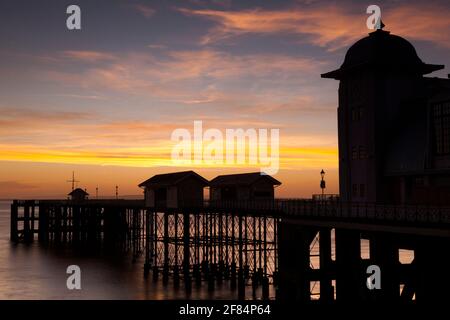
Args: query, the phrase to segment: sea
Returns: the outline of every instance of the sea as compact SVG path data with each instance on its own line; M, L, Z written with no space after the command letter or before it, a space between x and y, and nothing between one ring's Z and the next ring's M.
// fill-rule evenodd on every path
M191 293L187 294L183 287L176 289L170 281L167 285L163 285L161 281L153 282L152 277L144 278L143 273L143 256L133 263L131 257L109 257L92 255L81 255L68 250L41 247L37 241L31 244L15 244L9 241L10 231L10 201L0 201L0 300L11 299L44 300L78 299L137 300L145 299L154 300L181 299L237 299L237 293L224 284L212 292L208 292L206 285L196 289L194 285ZM67 280L69 276L66 269L71 265L76 265L80 267L81 273L81 289L68 290L67 285Z
M200 287L192 286L192 291L188 294L182 286L176 289L170 281L165 285L160 281L153 281L152 277L144 278L143 271L143 257L138 258L134 263L129 256L112 257L108 256L101 256L93 254L85 255L66 249L49 248L42 246L36 241L30 244L19 243L15 244L10 241L10 201L0 201L0 300L10 299L45 300L77 299L138 300L144 299L153 300L194 299L237 299L237 290L231 290L228 283L224 282L213 291L208 291L205 285ZM67 282L69 275L66 269L72 265L80 266L81 273L81 289L68 289ZM414 252L407 250L400 250L400 263L410 263L414 256ZM369 258L369 242L362 239L361 246L361 258ZM312 257L311 262L312 267L319 266L318 257ZM251 286L247 286L246 297L252 299L252 294ZM318 285L311 283L311 292L315 293L319 289ZM311 247L312 256L318 255L318 247ZM333 245L332 250L333 259L335 254Z

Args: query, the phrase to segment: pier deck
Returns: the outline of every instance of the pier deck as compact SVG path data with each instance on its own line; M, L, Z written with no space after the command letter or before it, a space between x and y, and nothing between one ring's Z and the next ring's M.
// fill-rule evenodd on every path
M176 287L183 283L187 291L192 284L206 283L211 291L223 281L229 281L232 289L237 289L240 298L245 298L245 288L250 285L253 289L253 297L269 298L277 296L279 287L286 288L280 297L308 300L314 297L311 284L319 283L321 300L333 300L335 296L346 296L351 288L361 290L361 284L355 285L354 274L361 274L362 267L376 262L387 268L395 268L395 275L406 267L398 267L398 250L404 247L421 253L428 246L439 244L439 248L450 240L450 207L393 206L373 204L347 204L336 201L288 200L281 199L272 201L206 201L202 207L164 208L146 208L143 200L89 200L78 202L67 200L15 200L11 205L11 240L17 242L30 242L36 240L45 245L64 245L82 248L116 250L123 252L131 252L134 260L144 254L144 273L146 277L151 273L154 280L171 281ZM363 238L371 241L371 258L364 262L360 257L360 242ZM404 295L417 289L417 283L412 290L411 277L395 277L395 283L402 283L406 287ZM314 245L319 246L320 269L312 266ZM333 261L331 257L332 239L335 243L337 261ZM389 259L381 253L384 249L390 251ZM398 290L391 289L390 296L398 296ZM333 281L341 283L345 280L346 285L334 286ZM414 264L420 266L420 259L416 258ZM347 269L358 272L349 273ZM336 235L331 236L332 229Z

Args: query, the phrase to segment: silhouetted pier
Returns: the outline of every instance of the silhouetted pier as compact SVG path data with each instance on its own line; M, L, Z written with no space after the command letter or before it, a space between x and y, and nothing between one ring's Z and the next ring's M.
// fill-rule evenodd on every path
M182 285L188 292L193 285L207 285L209 290L213 290L224 281L228 281L231 288L237 290L239 298L245 298L246 288L251 285L254 298L274 298L308 301L317 298L323 301L360 299L365 300L382 299L427 299L431 292L446 293L441 285L446 279L436 277L444 277L448 266L447 257L450 234L450 207L394 206L371 204L346 204L338 201L290 200L250 201L208 201L202 207L164 208L146 208L143 201L121 200L88 200L81 202L66 200L19 200L11 204L11 240L29 242L35 240L48 245L66 245L75 247L119 250L132 253L133 259L144 253L144 273L155 281L172 282L175 287ZM372 263L381 267L383 295L376 290L370 291L365 287L366 267ZM399 249L415 250L412 264L402 265L399 261ZM370 259L361 259L361 239L370 240ZM311 292L312 283L321 289L315 298ZM319 257L320 267L313 267L311 261ZM312 244L319 247L316 256L312 252ZM335 257L332 253L332 240L335 241Z
M61 200L15 200L11 205L11 240L15 242L33 242L37 236L38 241L43 244L60 245L67 245L87 249L121 249L127 251L131 250L134 257L141 253L144 247L144 226L143 201L133 200L87 200L83 201Z

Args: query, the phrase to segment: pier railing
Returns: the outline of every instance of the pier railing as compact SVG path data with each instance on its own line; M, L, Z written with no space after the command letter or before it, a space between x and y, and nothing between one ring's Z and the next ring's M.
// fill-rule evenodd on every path
M442 229L447 233L450 226L450 207L436 206L391 205L370 203L346 203L330 197L329 200L299 199L249 200L221 201L211 200L199 203L179 203L179 208L146 207L143 200L88 200L84 201L58 200L16 200L11 205L11 240L29 242L36 236L42 244L68 245L85 250L108 250L130 254L135 260L145 253L144 274L148 275L151 270L155 281L160 275L166 284L170 276L176 286L182 278L187 289L192 281L199 284L203 281L208 281L208 289L214 289L215 281L230 280L232 288L237 286L239 298L244 297L247 284L251 283L254 296L259 285L263 299L273 296L269 290L269 283L277 286L281 278L279 269L282 244L291 241L285 225L279 223L287 220L288 226L294 219L315 226L302 236L306 257L310 258L311 244L316 238L319 222L334 227L339 222L371 225L398 225L407 227L414 226L414 232L432 229L432 234ZM312 268L306 267L311 275L317 274Z
M450 224L450 207L446 206L418 205L396 205L362 202L344 202L335 197L320 201L312 199L284 199L262 200L205 200L202 206L180 203L178 208L169 208L161 207L151 208L145 207L144 200L128 200L114 199L75 201L67 200L14 200L11 206L11 213L14 218L14 212L19 220L28 217L38 219L34 211L40 207L59 207L122 208L163 212L168 211L186 210L198 212L228 211L243 215L266 215L295 218L349 219L404 222L413 223L429 223ZM16 212L20 207L22 213L18 216Z
M253 200L231 201L209 201L205 202L205 207L210 209L233 210L239 210L246 211L250 213L255 211L262 212L266 212L276 216L285 217L319 218L330 219L348 219L373 220L391 222L424 223L439 223L450 224L450 207L442 206L408 205L393 205L373 203L366 203L344 202L336 200L319 201L308 199L276 199L274 200Z

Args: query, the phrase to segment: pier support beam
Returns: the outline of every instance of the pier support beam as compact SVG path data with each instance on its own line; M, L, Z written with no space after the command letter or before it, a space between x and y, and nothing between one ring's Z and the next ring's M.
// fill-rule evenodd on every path
M287 222L280 222L278 236L279 234L279 299L284 301L289 300L294 300L304 302L310 301L310 245L312 240L317 233L317 229L300 226L295 224L291 224Z
M450 240L447 238L418 238L415 252L416 272L417 285L415 294L417 302L425 304L441 304L450 302L450 278L448 275L450 268L449 250L450 246Z
M364 277L362 273L361 263L360 242L360 234L358 231L341 229L335 229L336 266L336 301L356 301L361 295L361 290L365 284Z
M183 270L185 282L189 282L190 284L190 241L191 237L190 232L190 214L188 213L184 213L183 216Z
M151 220L151 214L149 209L146 209L145 212L145 253L144 272L144 276L147 277L149 273L151 265L151 261L152 251L153 248L151 244L151 237L153 236L152 232L151 227L153 224Z
M18 242L19 241L18 232L18 205L17 200L13 200L15 201L11 204L11 211L10 230L10 240L14 242Z
M399 259L399 250L395 240L395 235L384 233L376 233L370 237L370 264L376 265L380 267L381 275L381 289L377 290L368 290L368 297L372 300L387 302L395 302L399 299L400 293L399 289L400 283L398 272L400 266Z

